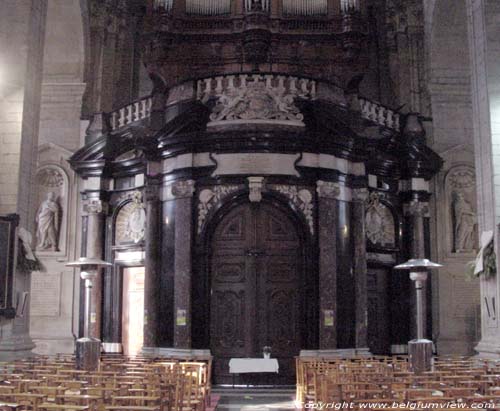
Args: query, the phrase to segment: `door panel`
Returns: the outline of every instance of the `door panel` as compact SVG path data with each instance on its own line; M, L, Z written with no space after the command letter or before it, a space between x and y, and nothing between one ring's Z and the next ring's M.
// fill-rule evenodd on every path
M211 273L212 277L211 302L211 349L214 356L214 379L216 383L231 383L231 377L228 372L229 359L235 357L262 357L262 349L265 345L272 347L272 357L278 358L280 365L279 379L272 382L293 382L294 374L294 356L299 354L301 343L301 325L300 293L301 253L300 244L296 230L291 220L279 210L264 204L252 205L246 204L237 207L224 218L215 230L213 244ZM268 382L270 376L257 376Z

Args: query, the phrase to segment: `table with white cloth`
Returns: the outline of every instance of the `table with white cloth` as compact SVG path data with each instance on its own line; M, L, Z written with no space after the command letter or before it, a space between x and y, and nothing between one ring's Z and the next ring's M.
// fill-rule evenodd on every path
M273 358L265 359L267 358L232 358L229 362L229 371L233 376L233 388L234 386L234 378L236 374L249 373L279 373L279 364L277 359Z

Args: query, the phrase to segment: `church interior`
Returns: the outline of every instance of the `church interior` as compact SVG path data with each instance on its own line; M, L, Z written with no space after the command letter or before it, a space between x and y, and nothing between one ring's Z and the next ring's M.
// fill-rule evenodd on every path
M432 408L500 409L500 284L496 260L500 209L500 3L493 0L1 0L0 21L0 410L165 411L403 408L415 410Z

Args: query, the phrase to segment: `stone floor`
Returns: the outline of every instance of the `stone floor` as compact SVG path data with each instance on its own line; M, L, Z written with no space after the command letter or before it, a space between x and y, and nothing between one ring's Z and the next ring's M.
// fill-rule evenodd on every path
M215 393L220 396L216 409L218 411L286 411L295 409L294 400L294 396L295 392L293 390L273 389L225 389L223 390L216 390Z

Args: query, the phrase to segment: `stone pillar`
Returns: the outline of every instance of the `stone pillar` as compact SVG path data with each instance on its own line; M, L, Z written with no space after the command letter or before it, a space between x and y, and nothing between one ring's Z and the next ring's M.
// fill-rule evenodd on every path
M410 249L410 258L425 258L425 244L424 221L424 217L429 214L429 210L428 203L413 201L406 208L406 212L410 217L411 225L410 240L411 238ZM410 339L414 339L417 335L416 312L416 293L413 281L410 285ZM423 296L423 315L424 319L427 319L427 292L428 282L424 283ZM424 327L424 333L426 334L427 327ZM426 339L432 336L425 335ZM409 273L402 273L402 275L406 275Z
M84 210L87 214L87 230L86 257L103 259L103 247L106 207L108 205L98 198L90 198L88 202L84 205ZM90 325L90 336L101 339L102 305L102 290L103 276L102 269L93 285L92 292L92 297Z
M319 350L337 349L337 344L337 258L336 248L337 218L337 198L340 192L338 184L329 182L317 181L318 205L318 231L319 255Z
M192 207L193 207L194 181L190 180L175 182L172 187L172 194L175 199L175 249L174 272L174 348L191 349L191 305L192 251L193 231L194 229Z
M145 242L146 246L145 253L145 257L144 312L144 347L158 347L158 331L160 296L159 294L161 277L161 236L160 205L158 187L158 181L152 178L148 178L145 191L146 211L146 225Z
M495 250L497 258L497 274L488 278L480 276L481 308L481 339L475 349L480 356L499 359L500 355L500 322L498 318L498 301L500 301L500 277L499 273L500 239L499 231L496 225L500 220L500 187L495 183L500 175L500 145L495 143L494 139L500 132L500 124L497 119L499 111L497 103L500 99L500 95L498 86L500 77L496 51L499 47L498 4L492 1L480 0L466 0L468 30L471 72L471 85L472 119L474 139L474 151L477 181L478 230L480 238L483 232L494 231ZM495 304L495 310L491 309Z
M368 189L357 189L353 191L352 214L353 261L354 266L355 296L355 347L358 349L367 349L368 345L368 311L367 288L367 268L366 245L365 218L365 205L368 194Z
M2 80L0 86L0 114L2 150L0 150L0 177L2 181L2 189L0 195L0 212L5 213L18 213L20 218L19 226L35 233L36 190L35 177L37 161L44 46L46 26L47 0L19 0L14 2L3 2L0 23L2 30ZM0 318L0 360L9 360L30 355L34 345L29 335L29 299L23 316L16 316L13 320ZM14 302L25 293L31 293L31 276L15 271L13 290Z

